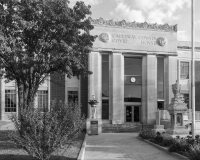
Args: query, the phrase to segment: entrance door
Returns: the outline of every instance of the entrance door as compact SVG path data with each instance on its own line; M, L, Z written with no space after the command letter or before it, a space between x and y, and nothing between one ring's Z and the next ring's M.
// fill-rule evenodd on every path
M126 122L132 122L132 106L126 106Z
M126 122L139 122L140 120L140 106L126 106L126 113L125 111L126 115Z
M140 106L133 106L134 114L134 122L139 122L140 120L139 107Z

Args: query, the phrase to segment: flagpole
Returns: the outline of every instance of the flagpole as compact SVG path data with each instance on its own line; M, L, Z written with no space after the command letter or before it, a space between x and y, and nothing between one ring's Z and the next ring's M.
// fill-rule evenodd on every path
M192 137L194 140L195 136L195 33L194 35L195 31L194 21L195 19L195 0L192 0L191 7L191 33L192 31L191 36L191 40L192 56L192 70L191 83L192 83L191 87L192 93L192 97L191 95L192 99L191 101L192 103Z

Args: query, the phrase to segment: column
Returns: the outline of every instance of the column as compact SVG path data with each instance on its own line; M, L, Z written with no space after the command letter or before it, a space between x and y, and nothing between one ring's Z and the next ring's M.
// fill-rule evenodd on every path
M124 123L124 56L121 54L123 53L112 53L112 57L111 72L111 92L111 99L112 117L112 123L115 124L120 124Z
M95 95L95 99L100 103L97 104L97 108L96 117L98 119L102 119L102 108L101 110L102 104L102 71L102 61L101 54L98 52L93 52L89 53L88 67L89 71L91 71L94 73L88 76L88 101L92 99L92 95ZM89 104L88 105L88 118L91 118L91 108Z
M176 57L168 56L166 58L165 56L164 65L164 98L165 102L164 105L164 109L167 110L169 103L170 105L171 100L174 96L172 90L172 84L174 84L176 82L177 78L177 73L178 75L177 68L177 59Z
M154 55L146 55L148 56L143 56L142 63L142 103L142 122L146 124L155 124L156 120L157 102L157 57Z

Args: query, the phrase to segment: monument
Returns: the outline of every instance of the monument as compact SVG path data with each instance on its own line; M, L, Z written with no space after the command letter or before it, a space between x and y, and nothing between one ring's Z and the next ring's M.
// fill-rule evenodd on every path
M183 124L183 115L187 110L187 104L184 103L184 100L182 95L180 94L181 86L177 80L176 83L172 85L172 89L174 96L175 97L171 99L171 102L168 107L168 110L171 117L170 125L169 128L166 129L166 133L173 135L188 134L189 132L185 127Z
M95 99L95 95L93 95L92 100L89 100L88 104L90 104L91 112L90 112L91 114L88 120L87 119L86 125L87 133L91 135L98 135L100 133L101 133L102 128L101 130L102 121L96 117L97 107L97 103L100 103Z

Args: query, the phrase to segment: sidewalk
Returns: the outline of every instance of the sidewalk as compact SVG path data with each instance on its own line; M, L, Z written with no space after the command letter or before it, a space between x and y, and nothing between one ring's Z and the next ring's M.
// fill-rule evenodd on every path
M181 160L179 158L175 157L169 153L167 153L156 148L142 141L137 138L138 134L139 133L103 133L99 135L88 136L86 141L85 156L84 160Z
M13 130L14 128L14 126L12 122L10 121L0 121L0 131L3 130Z

